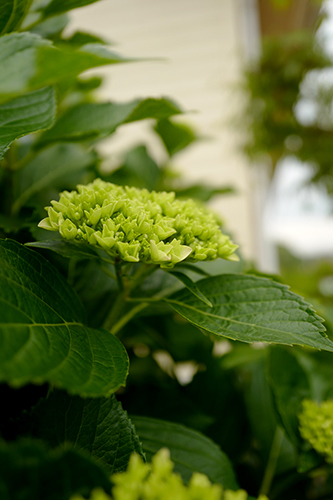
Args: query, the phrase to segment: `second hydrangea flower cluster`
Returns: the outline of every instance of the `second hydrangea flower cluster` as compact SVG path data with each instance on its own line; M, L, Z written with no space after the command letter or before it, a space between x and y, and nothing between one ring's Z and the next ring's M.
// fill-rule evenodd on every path
M119 186L98 179L87 185L78 185L76 191L61 193L59 201L51 201L52 206L47 207L48 216L39 223L40 228L58 232L67 240L83 241L102 249L112 256L128 262L143 262L159 264L163 267L172 267L185 259L192 262L211 260L221 257L228 260L239 260L234 253L238 246L231 243L228 237L221 233L216 216L203 206L192 200L177 200L173 192L150 192L145 189Z
M247 500L249 495L243 490L232 491L230 490L224 490L221 485L211 483L206 475L197 472L193 473L188 485L185 485L180 475L173 471L174 465L170 458L169 450L163 448L152 459L152 464L144 463L138 455L133 454L130 459L126 472L114 474L111 479L114 485L111 497L100 489L93 490L90 500ZM75 496L70 500L85 500L80 496ZM257 500L268 500L267 496L261 495Z
M303 410L299 417L300 425L300 432L303 438L307 440L317 452L325 456L326 462L333 464L333 400L329 400L324 402L319 405L315 401L307 400L303 400Z

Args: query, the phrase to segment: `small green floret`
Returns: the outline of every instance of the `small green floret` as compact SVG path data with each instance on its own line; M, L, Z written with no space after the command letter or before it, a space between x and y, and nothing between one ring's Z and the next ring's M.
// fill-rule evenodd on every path
M134 454L131 457L126 472L114 474L111 479L114 485L112 492L112 497L108 496L105 492L100 489L93 490L90 500L247 500L249 495L243 490L233 491L229 490L223 491L222 485L216 484L212 484L207 477L203 474L195 472L192 476L187 486L185 485L180 475L173 472L174 465L170 458L169 450L162 448L153 458L151 464L144 463L138 455ZM70 500L83 500L81 496L75 496ZM269 500L264 496L260 496L258 500Z
M65 191L61 193L59 201L51 201L52 206L46 208L48 216L39 223L39 227L52 231L59 231L63 238L78 242L82 241L104 250L112 257L117 257L126 262L142 262L159 264L163 267L171 267L184 260L192 262L216 259L220 257L229 260L239 260L235 253L237 246L230 242L229 238L222 234L215 214L202 205L190 199L185 201L176 199L173 192L158 192L116 185L98 179L87 185L78 185L76 191Z
M327 462L333 464L333 400L331 400L324 402L320 405L313 401L309 400L304 400L302 413L299 415L300 427L300 432L302 437L307 440L316 451L324 456Z

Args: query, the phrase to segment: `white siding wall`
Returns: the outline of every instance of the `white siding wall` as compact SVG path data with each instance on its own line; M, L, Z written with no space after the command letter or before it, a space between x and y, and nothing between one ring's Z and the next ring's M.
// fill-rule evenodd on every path
M165 58L165 60L113 66L96 71L107 75L107 82L101 91L102 98L123 101L137 97L160 96L170 96L190 112L180 119L194 125L199 133L206 138L176 157L177 165L189 181L199 181L220 184L233 184L238 191L238 196L226 197L212 204L221 214L247 257L254 258L255 252L251 179L250 168L236 147L241 137L234 125L234 117L241 112L242 97L239 88L242 60L243 21L238 1L234 0L104 0L90 6L74 11L71 30L78 29L94 32L118 43L115 49L124 55L151 58ZM146 142L154 156L163 154L158 142L149 135L148 125L132 124L121 128L114 137L104 144L104 151L111 155L111 161L116 162L118 153L129 145Z

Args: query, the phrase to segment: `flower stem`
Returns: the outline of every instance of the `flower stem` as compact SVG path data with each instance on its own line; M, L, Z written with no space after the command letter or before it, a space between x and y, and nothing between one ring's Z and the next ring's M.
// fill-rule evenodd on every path
M120 260L116 258L115 263L115 267L117 283L120 291L124 291L124 283L122 277L122 273L121 264L122 264Z
M283 438L284 434L283 430L277 425L272 443L270 452L267 464L261 486L259 493L259 495L268 495L274 476L278 458L279 456Z
M105 320L102 327L105 329L110 330L113 334L112 327L115 324L119 317L123 309L125 302L125 292L123 291L119 291L119 292L110 310L110 311Z
M116 275L111 272L106 266L102 265L101 264L101 268L105 274L106 274L114 280L116 281L117 279Z
M151 297L143 298L135 298L127 297L126 302L139 302L139 304L134 307L118 320L110 329L111 333L117 334L120 329L124 326L135 316L150 304L162 300L175 291L175 285L166 289Z
M150 304L147 302L141 302L141 303L134 307L127 313L123 316L112 326L110 330L112 334L116 335L121 329L124 326L136 315L142 310L148 306Z

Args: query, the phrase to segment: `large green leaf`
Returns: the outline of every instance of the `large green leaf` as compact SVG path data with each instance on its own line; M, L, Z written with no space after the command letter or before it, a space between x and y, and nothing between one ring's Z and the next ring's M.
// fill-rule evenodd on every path
M20 442L10 443L0 442L0 500L69 500L73 494L81 494L89 497L91 491L96 487L100 487L109 492L111 485L104 471L96 464L87 457L73 450L49 450L40 442L30 440Z
M201 329L220 336L249 343L257 341L290 345L304 345L333 352L333 343L326 337L322 319L316 315L311 306L299 296L289 291L286 286L267 279L252 276L227 274L201 280L196 283L201 291L213 305L212 309L186 290L181 290L165 300L182 316Z
M31 4L33 0L3 0L1 5L0 20L0 34L3 34L7 32L13 31L18 29L28 11Z
M56 107L54 87L46 87L46 88L35 91L14 99L11 101L0 106L0 161L4 154L14 140L27 134L51 127L55 118Z
M29 163L21 170L15 173L14 180L14 189L15 201L13 207L15 213L35 194L51 186L56 190L60 182L60 187L62 187L64 177L80 171L84 170L96 162L96 156L93 152L89 152L80 145L72 144L57 144L43 150Z
M152 456L161 448L166 447L170 450L171 458L175 465L175 471L179 472L182 476L184 481L188 482L194 471L197 471L207 475L211 482L222 484L224 488L231 489L237 489L237 484L231 463L228 458L215 443L205 436L198 432L188 428L182 425L161 420L136 416L131 418L143 445L143 449L147 455L147 460L150 461Z
M99 44L87 44L76 51L68 48L62 50L52 45L52 43L36 34L27 32L23 33L11 33L0 38L0 63L1 67L0 80L0 102L5 102L16 96L76 76L87 69L107 64L113 64L127 61Z
M0 240L0 380L5 381L14 386L20 386L30 382L41 383L48 382L56 386L61 387L72 393L88 396L96 396L109 395L125 384L128 370L128 358L125 350L120 341L105 330L88 328L84 323L84 309L77 296L64 279L48 261L35 252L11 240Z
M128 416L114 395L109 398L89 398L83 399L77 396L71 396L62 391L54 391L49 398L41 402L35 409L32 416L33 425L33 434L37 437L44 440L53 447L60 445L65 446L69 443L73 444L76 449L86 451L109 474L126 470L130 455L135 452L144 457L139 439Z
M92 103L82 104L72 108L60 118L52 128L43 134L40 140L41 143L53 141L70 140L70 141L92 139L98 137L105 137L115 131L118 126L122 124L150 118L159 118L165 116L169 116L181 113L181 111L172 101L162 98L160 99L138 99L125 103Z

